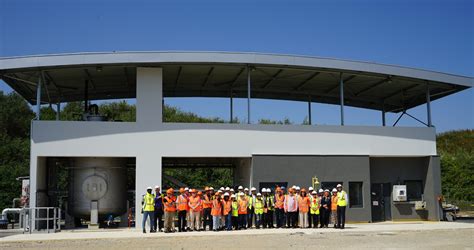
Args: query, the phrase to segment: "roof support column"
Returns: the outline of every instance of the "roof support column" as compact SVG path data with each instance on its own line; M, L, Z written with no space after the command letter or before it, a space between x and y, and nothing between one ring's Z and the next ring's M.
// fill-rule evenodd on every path
M246 123L250 124L251 122L251 102L251 70L249 66L247 64L247 118L248 122Z
M341 126L344 126L344 85L343 74L341 71L340 76L340 108L341 122Z
M233 91L231 88L230 95L230 123L233 123Z
M56 105L56 120L59 121L60 119L60 103L59 101Z
M382 105L382 126L386 126L386 115L384 103Z
M41 100L41 90L42 80L42 76L40 75L38 79L37 89L36 98L36 120L40 120L40 116Z
M427 121L428 127L432 127L431 110L431 103L429 83L427 83L426 88L426 95L427 113Z
M137 76L136 80L137 84L136 89L137 89L136 100L136 122L141 125L155 128L162 123L163 115L163 73L162 68L141 67L137 67Z
M308 119L309 125L312 125L312 113L311 106L312 102L311 101L311 97L309 97L308 102Z

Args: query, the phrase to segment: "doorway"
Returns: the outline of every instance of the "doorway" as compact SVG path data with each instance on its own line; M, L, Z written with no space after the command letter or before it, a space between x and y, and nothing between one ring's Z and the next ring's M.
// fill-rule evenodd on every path
M372 218L372 222L379 222L384 221L391 220L391 203L390 199L391 193L391 183L373 183L371 186L371 204Z

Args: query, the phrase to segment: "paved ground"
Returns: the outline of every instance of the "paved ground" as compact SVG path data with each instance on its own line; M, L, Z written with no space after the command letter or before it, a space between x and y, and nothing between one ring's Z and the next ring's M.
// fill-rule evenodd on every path
M395 248L428 249L474 249L474 223L442 222L426 222L400 223L386 222L388 223L364 224L350 224L345 230L329 229L267 229L226 232L197 232L166 234L162 233L144 235L139 231L126 229L89 231L85 230L65 231L55 234L11 235L0 238L0 249L35 249L39 248L58 249L137 249L249 249L290 249L310 249L321 248L325 249L344 248Z

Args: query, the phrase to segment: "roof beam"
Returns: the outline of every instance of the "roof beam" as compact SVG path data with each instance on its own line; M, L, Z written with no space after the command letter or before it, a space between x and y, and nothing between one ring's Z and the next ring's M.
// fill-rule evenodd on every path
M283 69L279 69L271 78L271 79L266 82L262 87L263 88L265 88L269 86L283 71Z
M56 83L48 72L49 71L44 71L44 75L48 82L52 83L52 84L57 90L60 96L62 96L62 91Z
M89 69L84 69L85 74L87 79L91 84L93 89L96 91L96 87L93 81L89 71L87 70Z
M243 72L244 72L246 68L241 68L239 72L237 74L232 80L225 82L218 83L214 84L213 85L217 87L230 84L231 89L232 88L240 77Z
M388 78L385 78L376 82L373 84L361 90L356 93L355 92L355 96L359 96L359 95L371 90L374 88L379 86L385 83L386 82L387 82L391 81L391 77L386 77Z
M393 97L399 94L402 94L410 90L419 86L419 84L414 84L410 86L398 91L392 93L384 97L382 97L383 102L384 101Z
M207 74L204 83L203 81L202 87L205 87L209 80L214 70L214 67L211 67Z
M343 83L345 84L349 82L349 81L353 79L358 75L353 75L349 76L344 79L343 78ZM324 93L327 94L328 94L333 91L339 88L340 87L340 83L337 84L337 85L329 89Z
M320 72L316 72L312 74L312 75L307 78L302 82L295 87L294 90L301 90L306 84L312 80L317 76L321 73Z
M179 83L179 82L181 75L182 70L182 66L179 66L176 78L175 83L174 89L176 89Z

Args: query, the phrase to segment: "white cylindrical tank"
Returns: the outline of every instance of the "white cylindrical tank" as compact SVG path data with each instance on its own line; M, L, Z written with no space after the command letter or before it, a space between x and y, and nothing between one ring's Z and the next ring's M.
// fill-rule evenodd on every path
M75 217L84 218L89 218L91 214L91 201L98 201L98 207L99 217L104 218L110 214L116 216L126 213L127 181L126 158L92 157L79 157L73 159L73 165L69 172L70 177L68 202L69 204L69 214Z

